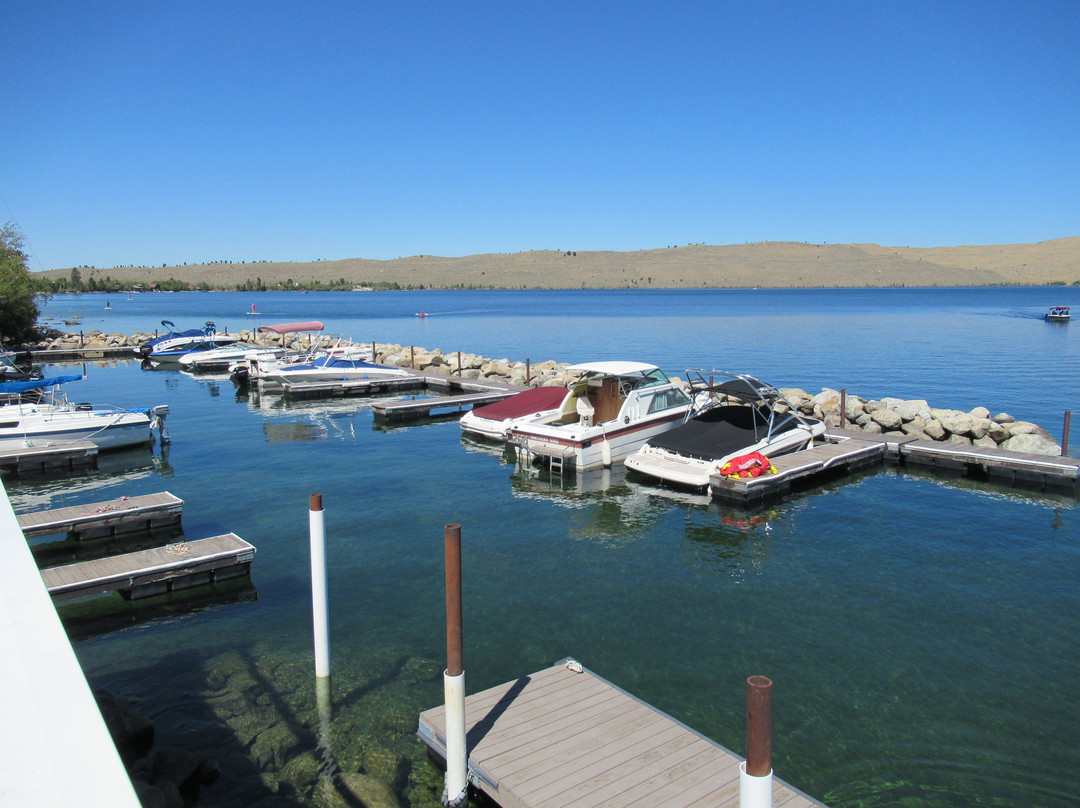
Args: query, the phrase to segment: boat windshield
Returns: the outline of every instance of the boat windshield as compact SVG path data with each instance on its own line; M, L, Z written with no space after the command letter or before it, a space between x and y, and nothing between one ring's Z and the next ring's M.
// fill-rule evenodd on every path
M643 380L640 384L641 387L646 387L670 383L669 379L659 368L643 373Z

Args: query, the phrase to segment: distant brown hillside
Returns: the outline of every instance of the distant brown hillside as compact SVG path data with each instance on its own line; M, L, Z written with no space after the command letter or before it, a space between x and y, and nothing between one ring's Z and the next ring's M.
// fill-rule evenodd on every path
M350 259L304 263L249 263L80 270L83 279L95 278L147 284L172 279L226 290L257 280L269 287L290 280L297 283L332 283L344 279L348 285L397 284L406 288L631 288L926 286L954 286L1080 284L1080 236L1028 244L924 248L886 247L874 244L823 245L789 242L771 242L718 246L701 245L627 252L595 251L538 251L458 257L414 256L392 260ZM69 277L70 269L41 272L48 278Z

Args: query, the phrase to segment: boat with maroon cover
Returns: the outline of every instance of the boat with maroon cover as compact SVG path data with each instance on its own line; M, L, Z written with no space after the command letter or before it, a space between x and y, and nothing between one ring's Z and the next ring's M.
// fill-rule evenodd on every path
M503 400L466 412L459 420L462 430L470 435L497 440L505 440L513 426L531 423L549 423L559 419L562 415L561 408L571 392L566 387L551 386L528 389Z
M569 468L581 472L618 463L654 436L680 425L690 408L690 399L678 383L668 378L658 366L646 363L627 361L607 361L573 365L568 370L581 372L581 376L571 387L559 410L559 417L548 423L525 423L511 427L508 440L515 448L520 462L546 466L554 473L561 474Z

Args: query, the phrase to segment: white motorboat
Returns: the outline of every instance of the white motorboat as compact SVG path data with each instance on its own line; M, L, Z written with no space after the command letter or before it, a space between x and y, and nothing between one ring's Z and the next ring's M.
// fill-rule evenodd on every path
M713 475L757 476L768 471L771 464L768 459L805 448L826 431L822 421L801 415L776 388L748 375L714 370L687 370L687 379L695 406L684 424L651 439L624 462L629 470L669 483L695 489L707 488Z
M281 346L267 346L236 359L227 366L233 381L240 385L247 385L251 379L257 379L263 371L269 372L281 364L301 362L317 356L317 345L312 334L322 331L324 324L319 321L303 321L268 325L258 327L258 332L264 334L278 334L281 338ZM300 344L298 336L293 347L289 346L290 335L308 333L307 346Z
M249 377L258 379L259 383L265 385L276 385L315 382L346 381L403 377L410 375L406 369L379 365L369 361L371 353L361 348L347 348L343 350L334 350L306 361L287 363L275 362L270 367L261 355L249 360Z
M554 423L519 424L510 429L509 440L517 451L522 462L547 465L555 473L562 473L569 466L580 472L620 462L651 438L681 424L690 407L690 399L679 384L671 380L655 365L638 362L616 361L585 363L568 368L583 374L571 389L568 400L573 402L573 411Z
M1069 306L1055 306L1050 308L1050 309L1045 316L1045 320L1049 322L1069 322L1071 317Z
M203 328L176 332L175 326L171 321L163 320L162 325L170 330L167 333L143 343L135 349L136 354L147 360L157 363L167 363L178 362L181 357L196 352L214 349L220 346L233 344L239 341L239 336L218 333L214 322L207 322Z
M270 358L275 358L284 353L284 349L276 346L269 347L248 342L237 342L230 345L224 345L209 350L192 352L181 356L178 361L182 369L194 372L216 372L228 370L235 364L246 360L251 356L256 354Z
M578 418L575 406L576 400L568 387L533 387L501 401L468 411L458 420L463 432L480 437L495 440L506 440L512 427L532 424L553 423L567 417Z
M114 407L96 407L86 403L72 404L60 390L58 385L85 378L81 376L63 376L28 381L0 383L0 392L6 403L0 404L0 449L15 449L62 445L79 441L90 441L100 449L112 449L152 442L152 430L156 425L160 428L163 442L167 441L163 420L169 411L166 405L148 410L131 410Z

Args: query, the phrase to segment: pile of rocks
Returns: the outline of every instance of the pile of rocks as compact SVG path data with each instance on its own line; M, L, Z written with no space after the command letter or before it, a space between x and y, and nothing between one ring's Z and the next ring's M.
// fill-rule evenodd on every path
M846 394L845 428L886 435L907 436L956 444L995 447L1031 454L1059 456L1060 447L1046 430L1033 423L1017 420L1007 413L992 415L984 406L965 411L932 407L924 400L906 400L895 398L868 399ZM488 358L475 353L453 352L397 344L359 343L360 347L374 346L374 361L391 366L410 368L427 373L532 387L567 386L577 375L567 370L570 365L549 360L533 363ZM155 336L147 332L130 336L89 331L84 334L54 334L34 350L136 346ZM780 391L800 412L823 420L832 428L840 425L840 392L827 387L814 396L804 390L788 388ZM281 336L242 331L239 338L269 345L281 343ZM306 343L307 337L292 337L290 347L297 348Z
M844 428L880 434L992 448L996 447L1029 454L1060 456L1061 448L1046 430L1033 423L1017 420L1006 412L993 415L984 406L967 411L931 407L926 400L906 400L897 398L865 399L848 393L844 397ZM814 396L801 389L788 389L780 391L801 413L821 419L831 427L839 427L841 423L841 395L839 391L826 388Z

